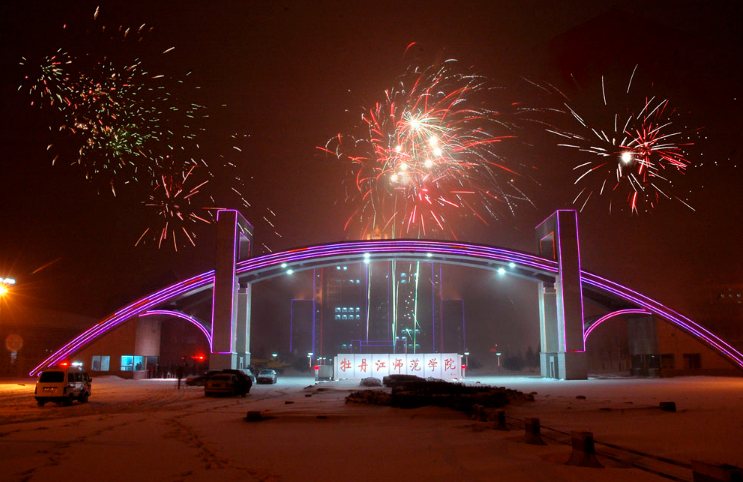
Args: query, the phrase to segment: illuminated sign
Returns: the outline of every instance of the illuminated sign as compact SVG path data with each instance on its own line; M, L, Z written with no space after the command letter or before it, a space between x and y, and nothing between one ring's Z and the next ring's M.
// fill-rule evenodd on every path
M334 357L334 379L359 379L369 377L373 377L381 379L386 376L394 374L403 374L419 376L423 378L452 379L462 378L461 367L461 356L455 353L443 354L439 353L429 354L341 354Z

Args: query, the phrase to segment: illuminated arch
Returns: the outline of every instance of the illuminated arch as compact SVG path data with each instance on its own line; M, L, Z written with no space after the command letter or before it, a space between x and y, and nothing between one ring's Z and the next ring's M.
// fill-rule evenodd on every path
M591 332L601 324L611 318L618 316L629 314L653 314L645 309L639 308L641 309L626 309L614 311L607 314L601 317L585 328L584 333L584 341L586 341Z
M298 271L324 267L345 263L355 263L392 260L437 262L489 269L503 268L507 274L539 281L553 281L558 271L557 262L519 251L474 244L419 240L375 240L371 241L355 241L305 247L261 256L241 261L236 265L237 276L247 282L256 282ZM210 289L214 282L214 271L212 270L166 287L128 305L104 319L69 342L49 357L32 371L31 375L38 373L42 368L53 365L120 324L166 303ZM708 345L739 367L743 369L743 355L711 331L660 303L631 289L587 271L581 270L581 281L584 286L626 301L677 326Z
M189 322L198 328L205 336L207 340L210 348L212 344L212 338L210 333L204 325L200 322L194 318L181 312L172 310L149 310L145 312L138 315L138 317L154 316L159 315L170 316L179 318Z

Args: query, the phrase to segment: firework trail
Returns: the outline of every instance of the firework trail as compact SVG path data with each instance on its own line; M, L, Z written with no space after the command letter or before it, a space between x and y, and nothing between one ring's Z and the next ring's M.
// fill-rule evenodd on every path
M193 185L197 181L189 182L196 166L192 166L187 172L161 174L156 181L154 189L145 203L146 207L152 209L162 225L160 229L153 229L153 240L157 242L158 248L165 242L172 240L174 251L178 250L178 235L183 235L195 247L196 233L193 229L193 225L200 222L210 225L210 220L204 217L197 203L193 202L194 198L209 181L208 179ZM149 226L142 234L135 245L136 247L150 231Z
M200 143L208 116L206 106L194 101L199 88L190 81L190 71L182 75L166 74L182 70L170 60L175 47L158 47L150 39L154 28L143 24L136 28L119 27L110 28L102 22L100 9L96 8L91 18L82 20L76 28L64 25L56 40L67 47L60 47L50 55L22 58L25 75L19 90L30 95L30 105L50 113L50 131L55 132L55 141L46 148L57 152L51 164L66 163L78 166L99 192L116 192L123 185L145 209L142 219L146 224L135 244L178 249L195 245L198 229L214 221L214 213L219 206L238 206L252 210L250 218L263 220L267 227L260 232L272 233L259 243L259 251L270 252L269 245L281 236L276 227L276 214L269 208L262 210L251 206L244 194L252 189L252 178L243 176L246 156L236 159L244 149L239 147L248 135L238 133L218 145L234 145L229 153L214 149L205 152ZM158 66L156 72L148 66Z
M456 218L473 216L488 225L488 218L500 219L506 213L512 216L518 203L531 202L518 186L519 174L518 167L505 160L498 150L498 143L514 137L511 125L499 117L500 112L481 107L489 88L485 77L468 72L460 72L454 59L442 64L424 67L412 65L385 91L383 100L361 113L361 121L351 134L339 134L319 149L342 160L350 170L353 183L349 197L361 204L346 222L346 228L358 225L361 238L383 235L391 237L430 235L436 233L457 238L449 222Z
M562 138L558 146L574 149L586 154L587 158L579 162L573 169L577 174L574 184L579 187L579 191L573 202L582 211L592 197L596 199L603 196L609 200L610 213L614 199L620 199L633 215L652 210L663 200L676 200L693 210L689 204L674 194L674 178L685 173L690 163L685 149L695 144L689 140L691 133L675 126L674 119L678 117L678 109L672 108L669 100L652 96L645 97L633 112L629 107L628 97L636 71L636 66L627 85L626 92L621 94L623 107L617 110L608 102L604 80L602 76L602 106L603 122L594 123L584 120L588 115L582 115L568 103L564 104L571 118L581 126L577 133L551 126L547 131Z
M198 229L216 221L216 211L224 207L240 206L240 212L263 226L257 231L256 254L273 253L271 246L282 238L278 230L277 214L269 206L261 209L248 201L245 193L255 189L254 177L241 175L242 152L250 149L243 144L249 136L245 134L231 134L230 139L232 145L226 152L215 156L211 161L202 156L198 149L181 155L193 156L186 161L178 159L176 155L168 155L153 162L160 174L153 179L152 188L142 202L149 214L142 218L148 224L134 246L149 244L158 247L171 247L175 250L195 246ZM226 140L217 144L228 145Z
M87 46L94 45L98 53L84 52L73 56L72 49L59 48L53 55L46 55L39 63L23 58L20 64L29 70L18 90L27 91L31 97L31 105L51 109L58 114L50 129L58 132L61 155L81 167L87 179L96 181L116 194L116 186L151 178L156 167L151 161L163 157L195 139L199 126L198 119L206 116L201 105L184 101L173 91L187 83L182 80L148 71L143 60L137 56L137 49L141 49L141 41L151 29L143 25L136 29L127 28L109 29L97 23L99 11L95 12L96 26L84 36ZM53 158L53 164L58 161L60 153ZM169 53L170 48L161 53Z

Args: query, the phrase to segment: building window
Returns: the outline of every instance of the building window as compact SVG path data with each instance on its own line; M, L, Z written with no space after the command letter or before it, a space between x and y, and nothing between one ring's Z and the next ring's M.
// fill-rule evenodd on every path
M340 307L335 307L335 312L340 312Z
M356 307L355 310L357 313L360 312L360 307Z
M336 314L335 317L336 321L337 320L341 319L341 315Z
M345 320L349 319L348 318L348 315L344 315L346 314L342 315L342 319Z
M661 357L661 369L674 369L675 367L675 358L674 354L662 354Z
M697 353L691 354L683 354L684 369L701 369L701 354Z
M91 371L109 371L110 367L110 356L92 356Z
M360 315L358 314L356 314L355 317L357 320L360 319Z
M121 356L121 371L140 371L144 369L142 356Z

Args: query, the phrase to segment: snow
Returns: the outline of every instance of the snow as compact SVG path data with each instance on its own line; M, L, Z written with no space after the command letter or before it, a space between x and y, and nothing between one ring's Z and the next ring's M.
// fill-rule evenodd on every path
M434 480L489 480L512 477L527 480L667 480L653 474L603 459L606 470L565 466L570 447L548 439L546 447L520 444L524 431L516 427L510 433L490 430L491 423L475 422L462 413L431 407L409 410L343 403L346 394L359 389L358 380L314 384L313 379L281 377L276 385L255 385L247 398L205 398L202 387L185 387L178 391L174 380L125 380L115 377L95 378L90 403L63 407L51 403L40 409L33 400L34 380L0 380L0 460L6 481L47 481L64 474L87 473L89 480L129 481L134 480L194 481L209 480ZM692 459L743 466L743 378L702 377L663 379L608 378L585 381L558 381L535 378L469 378L465 383L487 383L535 393L535 401L505 408L514 425L525 417L540 417L544 435L553 434L546 427L565 431L586 430L593 432L596 440L687 463ZM247 410L257 410L276 418L258 422L245 422ZM662 412L656 408L661 401L676 401L677 413ZM691 481L691 471L681 468L680 473Z

